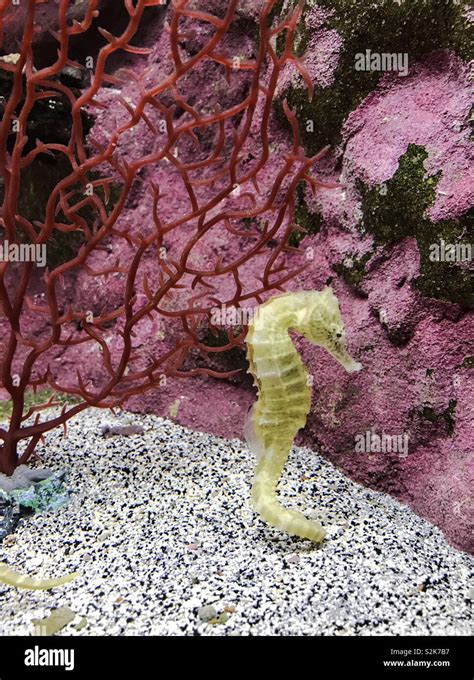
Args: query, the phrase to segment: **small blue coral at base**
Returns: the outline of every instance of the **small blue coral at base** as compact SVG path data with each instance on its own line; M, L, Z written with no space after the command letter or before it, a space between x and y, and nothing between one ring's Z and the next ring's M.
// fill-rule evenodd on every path
M60 470L51 474L48 478L33 484L27 488L14 489L7 492L0 488L0 498L7 500L12 500L23 508L28 508L37 513L54 511L68 504L70 497L69 490L65 487L66 470Z

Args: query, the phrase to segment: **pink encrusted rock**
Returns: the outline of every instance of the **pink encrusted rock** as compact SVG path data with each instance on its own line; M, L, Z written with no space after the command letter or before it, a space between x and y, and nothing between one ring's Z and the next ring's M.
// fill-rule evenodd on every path
M339 61L343 40L342 36L334 29L323 28L324 22L332 16L335 12L317 6L309 10L305 18L305 26L310 35L309 41L301 60L315 86L325 88L333 84L335 78L335 74ZM277 94L284 94L293 79L298 86L303 87L303 80L294 64L290 63L285 66L278 84ZM305 121L300 121L303 126Z
M429 156L425 164L427 175L433 175L442 170L442 176L437 186L435 203L428 209L428 215L434 222L463 215L474 202L474 161L468 120L474 94L474 88L469 67L460 58L449 52L438 52L419 62L410 65L408 77L389 74L383 79L380 85L348 118L343 128L344 152L344 165L353 178L357 177L370 186L379 185L390 179L396 171L400 157L406 153L409 143L424 146Z
M474 463L472 449L472 427L474 412L472 396L473 383L469 368L461 366L474 336L474 319L467 315L450 317L450 305L424 299L410 285L417 272L417 250L415 240L407 239L394 248L390 258L370 271L363 281L368 297L355 297L343 284L334 284L345 320L351 353L363 366L362 372L349 376L320 349L309 347L305 341L298 339L297 344L314 379L313 407L300 441L328 456L335 464L361 483L392 493L443 529L449 540L462 549L473 551L471 490ZM356 436L368 432L408 436L408 450L396 453L356 452ZM324 270L327 260L319 249L315 268ZM319 279L312 278L302 287L319 286Z

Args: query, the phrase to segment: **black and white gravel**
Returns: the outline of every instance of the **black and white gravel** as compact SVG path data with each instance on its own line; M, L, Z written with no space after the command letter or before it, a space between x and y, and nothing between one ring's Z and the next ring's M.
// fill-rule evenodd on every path
M288 537L260 522L248 504L253 458L243 443L191 431L162 418L127 414L114 418L93 409L71 422L67 439L60 429L48 435L39 452L48 468L69 468L69 485L73 492L70 504L53 513L22 519L14 535L2 543L0 560L28 576L52 577L79 570L82 577L51 591L16 590L0 584L0 635L35 634L34 619L41 619L58 607L69 607L78 616L57 635L250 635L472 635L473 558L448 546L440 531L392 498L353 483L322 458L308 449L294 449L280 490L283 500L313 517L319 517L328 530L328 539L319 547L300 539ZM145 433L104 437L104 425L142 425Z

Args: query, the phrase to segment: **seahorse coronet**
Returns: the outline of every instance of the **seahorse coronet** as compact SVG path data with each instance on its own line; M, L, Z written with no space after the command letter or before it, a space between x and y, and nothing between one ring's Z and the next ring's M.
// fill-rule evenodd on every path
M249 372L253 377L258 393L257 400L247 414L244 431L244 435L249 447L257 458L252 489L252 504L257 513L269 524L287 533L311 540L318 543L324 539L326 533L320 523L306 518L301 512L284 507L278 500L277 487L297 432L305 425L311 404L311 389L308 379L308 372L295 348L288 332L291 329L302 334L309 341L324 348L350 373L360 370L361 366L348 354L345 343L345 331L337 298L329 286L320 291L302 291L274 296L261 305L249 326L246 338Z

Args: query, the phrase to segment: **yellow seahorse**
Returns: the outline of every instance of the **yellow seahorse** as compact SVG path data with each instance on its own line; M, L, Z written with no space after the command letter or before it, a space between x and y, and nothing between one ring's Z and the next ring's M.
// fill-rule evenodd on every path
M6 563L0 562L0 582L9 585L19 588L35 590L47 590L58 586L73 580L80 574L76 572L55 579L50 579L40 580L21 575L11 569Z
M255 509L266 522L288 533L317 542L323 541L326 532L318 522L309 520L300 512L286 508L279 503L276 492L277 486L295 437L299 429L304 426L311 406L311 391L307 371L290 338L288 330L293 329L303 335L309 341L324 348L349 372L355 372L363 368L347 353L344 328L337 299L330 287L326 287L321 291L305 291L278 295L262 304L250 324L246 338L249 370L258 389L258 399L247 415L244 434L250 448L257 457L257 461L252 490L252 502Z

